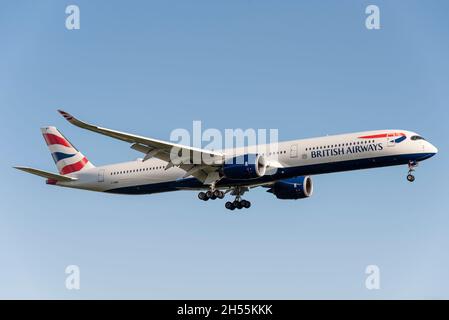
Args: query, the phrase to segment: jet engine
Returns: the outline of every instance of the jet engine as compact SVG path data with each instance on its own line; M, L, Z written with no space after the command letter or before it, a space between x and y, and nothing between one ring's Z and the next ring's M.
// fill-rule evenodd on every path
M271 192L279 199L299 199L306 198L311 196L313 192L313 186L312 179L308 176L302 176L300 177L291 178L275 182L267 192Z
M225 177L229 179L236 180L255 179L265 175L267 166L267 162L265 158L261 155L251 154L244 154L246 155L237 156L226 160L221 170L221 174Z

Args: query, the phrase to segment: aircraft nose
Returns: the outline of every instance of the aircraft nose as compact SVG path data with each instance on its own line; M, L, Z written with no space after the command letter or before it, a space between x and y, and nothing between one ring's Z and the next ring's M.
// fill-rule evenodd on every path
M438 152L438 150L433 144L429 143L429 149L430 153L437 154Z
M433 151L435 154L438 153L438 149L433 145L432 144Z

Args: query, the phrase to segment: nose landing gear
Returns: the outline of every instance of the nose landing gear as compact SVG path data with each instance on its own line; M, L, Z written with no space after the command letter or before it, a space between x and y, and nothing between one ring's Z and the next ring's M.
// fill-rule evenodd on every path
M419 164L415 161L409 161L408 166L409 170L407 175L407 179L410 183L411 182L415 181L415 175L414 177L413 173L418 165Z

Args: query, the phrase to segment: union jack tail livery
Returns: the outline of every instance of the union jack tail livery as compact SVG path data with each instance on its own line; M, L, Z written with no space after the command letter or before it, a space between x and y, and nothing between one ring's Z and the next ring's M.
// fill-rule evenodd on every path
M94 168L94 165L79 151L60 133L56 127L49 127L41 128L42 133L45 140L60 174L64 175L84 170L85 169Z

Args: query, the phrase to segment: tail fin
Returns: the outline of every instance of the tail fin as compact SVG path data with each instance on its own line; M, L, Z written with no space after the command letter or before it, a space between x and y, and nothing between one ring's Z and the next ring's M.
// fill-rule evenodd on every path
M90 168L95 166L79 151L60 133L56 127L50 127L41 128L42 133L57 167L59 173L63 175L68 174Z

